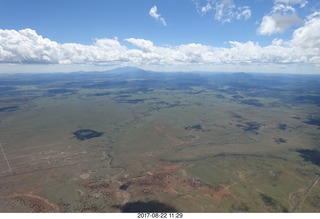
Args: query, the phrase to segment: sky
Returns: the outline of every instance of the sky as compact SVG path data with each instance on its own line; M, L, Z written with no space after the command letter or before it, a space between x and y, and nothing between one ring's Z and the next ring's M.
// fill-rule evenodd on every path
M164 71L258 72L279 73L320 74L320 0L314 0L66 0L0 0L0 73L23 72L59 72L84 71L101 71L123 66L133 66L149 70Z

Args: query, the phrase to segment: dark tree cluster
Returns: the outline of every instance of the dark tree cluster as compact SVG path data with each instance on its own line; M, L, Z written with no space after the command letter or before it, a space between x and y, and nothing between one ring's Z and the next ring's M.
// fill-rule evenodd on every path
M85 140L93 138L99 137L103 135L103 132L98 132L94 130L88 129L80 129L82 130L78 130L73 133L73 134L77 139L82 141Z

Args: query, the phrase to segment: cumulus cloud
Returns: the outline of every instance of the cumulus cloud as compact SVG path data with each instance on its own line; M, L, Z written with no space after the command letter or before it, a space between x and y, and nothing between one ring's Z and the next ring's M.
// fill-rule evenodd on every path
M0 62L5 63L42 63L59 64L82 63L95 64L116 61L120 61L124 59L123 52L127 49L119 43L117 39L97 39L94 44L89 46L75 43L69 43L61 44L43 37L31 29L25 29L17 31L15 30L4 30L0 29Z
M149 11L149 15L156 20L162 24L162 25L166 26L167 24L165 20L158 12L157 6L153 6Z
M45 38L37 34L34 30L28 29L24 29L19 31L11 30L4 30L0 29L0 61L17 62L23 61L27 63L58 63L59 57L59 45L55 42Z
M208 13L212 11L214 16L214 19L222 23L228 23L233 22L231 21L235 19L239 20L242 19L246 20L250 18L251 16L251 11L250 7L246 6L237 6L234 2L233 0L193 0L196 5L199 14L203 15Z
M295 24L299 24L303 21L295 14L286 15L274 14L270 16L264 16L262 20L261 24L258 30L258 33L262 35L271 35L277 33L283 33L290 27Z
M140 48L144 49L144 51L152 51L152 49L154 46L152 41L143 39L130 38L126 38L128 39L125 39L125 41L129 42L134 45Z
M87 45L72 43L65 43L61 44L41 36L31 29L15 30L4 30L0 29L0 63L23 63L66 64L107 65L112 65L117 64L142 66L154 65L163 66L202 66L231 64L235 65L240 64L260 65L281 64L289 64L310 65L319 66L320 60L320 34L318 30L320 29L320 11L309 16L304 25L296 30L293 34L291 40L286 41L279 39L275 39L270 45L262 46L258 43L249 41L245 42L230 41L228 47L216 47L200 44L192 43L173 46L158 46L149 40L133 38L124 39L125 42L132 44L133 48L129 48L124 45L117 39L96 39L91 45Z
M300 4L300 7L304 7L307 3L307 1L303 0L275 0L273 7L270 13L269 14L264 16L257 31L259 35L270 35L278 33L284 33L286 30L295 25L302 23L302 19L299 18L296 12L295 5Z
M317 52L320 53L320 11L318 12L314 12L312 15L308 16L304 26L301 27L295 30L293 34L292 43L301 47L308 48L312 48L319 51Z

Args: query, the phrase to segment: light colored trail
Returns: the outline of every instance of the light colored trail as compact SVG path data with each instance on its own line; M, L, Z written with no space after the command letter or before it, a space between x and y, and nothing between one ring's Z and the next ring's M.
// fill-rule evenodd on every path
M299 137L305 133L303 132L289 139L287 142L289 142Z
M315 187L315 186L318 182L320 178L320 175L316 175L316 176L311 183L305 190L303 193L303 194L299 201L293 206L292 211L293 212L299 212L301 211L301 207L307 196L310 192L313 187Z
M8 160L6 156L3 148L1 143L0 141L0 146L3 154L6 161L11 175L12 175L12 171Z

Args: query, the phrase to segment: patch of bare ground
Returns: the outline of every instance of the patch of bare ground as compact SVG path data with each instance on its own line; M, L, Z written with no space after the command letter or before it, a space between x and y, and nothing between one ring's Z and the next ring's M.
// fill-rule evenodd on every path
M84 199L99 199L99 202L112 206L117 206L120 208L127 203L142 200L157 200L158 197L166 197L165 200L173 200L179 197L184 197L184 199L191 203L197 203L201 200L204 201L211 200L209 205L218 205L222 203L225 198L234 198L234 194L226 187L222 185L213 186L204 182L200 179L191 177L186 173L184 165L166 165L162 164L157 170L152 171L148 171L143 174L131 178L127 177L120 178L119 180L112 178L108 180L99 180L95 181L85 180L80 184L85 191L79 196L84 197L88 197ZM83 203L83 197L78 200ZM199 210L201 211L201 206L199 206Z
M226 187L222 185L213 186L202 181L198 178L191 178L186 182L187 188L190 186L197 191L197 194L202 195L206 197L212 198L214 204L220 204L223 200L224 198L233 197L234 197L233 193Z
M23 205L30 209L34 212L59 212L59 206L42 197L34 194L33 192L29 192L27 193L15 193L7 196L1 197L0 198L0 199L7 200L12 200L18 202L18 203Z
M170 166L166 166L160 171L153 172L149 172L142 176L131 179L130 184L130 190L132 197L136 196L143 197L151 197L157 194L161 193L165 193L172 197L181 196L188 196L188 199L196 201L200 198L208 198L212 200L212 204L220 204L224 198L230 197L234 197L231 191L226 187L221 185L213 186L202 181L201 179L188 176L185 171L183 165L174 165Z
M111 178L113 179L107 180L96 180L98 181L91 180L87 180L83 181L80 185L81 187L85 188L85 192L83 192L79 193L80 197L79 201L81 206L83 206L83 202L81 205L81 202L86 201L85 199L89 200L90 198L99 199L104 203L111 206L116 205L122 204L123 205L130 201L130 197L130 193L129 193L123 189L121 189L122 183L122 182L118 180L114 177ZM87 211L92 211L94 210L89 208ZM103 209L103 207L99 206L98 205L99 209ZM81 212L84 210L80 208L79 211ZM83 197L87 197L88 198L83 198Z

